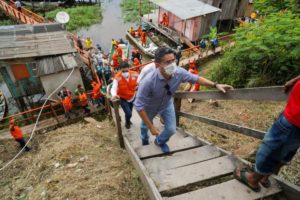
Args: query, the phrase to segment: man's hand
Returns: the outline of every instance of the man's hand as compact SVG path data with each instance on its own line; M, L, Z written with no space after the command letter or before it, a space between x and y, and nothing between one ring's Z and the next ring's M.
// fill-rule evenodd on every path
M297 78L292 79L285 83L284 88L285 86L284 91L286 93L287 93L291 90L294 85L300 78L300 76L295 77Z
M159 129L154 126L153 125L150 129L151 134L157 136L155 135L159 135L160 132Z
M117 95L116 96L112 96L111 99L113 101L121 98Z
M216 84L216 88L220 91L224 93L226 93L226 91L234 89L233 88L233 87L229 85L223 84Z

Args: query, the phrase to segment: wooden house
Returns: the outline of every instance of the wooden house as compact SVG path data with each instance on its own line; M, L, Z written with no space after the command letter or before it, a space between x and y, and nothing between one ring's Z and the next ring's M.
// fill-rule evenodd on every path
M194 42L200 39L205 34L209 33L210 27L216 26L220 29L222 25L226 27L220 30L223 31L228 31L232 29L235 18L237 18L250 15L253 9L252 4L247 0L171 0L149 0L149 2L153 4L153 10L149 14L143 15L141 19L176 43L180 40L187 43L190 41ZM165 27L159 26L162 21L164 12L168 15L169 21L169 26Z
M70 80L77 80L76 84L72 85L70 83L70 90L74 89L78 84L82 84L80 73L78 68L83 66L83 64L78 58L78 56L72 42L64 28L59 24L40 24L36 25L24 25L0 26L0 72L13 98L15 99L20 110L27 109L30 104L27 100L38 94L49 95L56 85L57 87L67 76L68 71L75 66L75 71L70 78Z
M166 13L169 19L169 24L167 32L170 31L175 31L181 38L187 39L190 41L196 41L200 39L202 35L209 33L210 27L216 25L221 9L215 7L204 3L198 0L149 0L158 7L149 17L145 16L144 19L149 19L148 22L150 22L157 27L159 27L160 23L163 19L163 14Z
M223 29L219 30L222 31L230 31L233 27L233 23L236 18L238 18L246 16L250 16L250 15L253 10L253 4L251 0L199 0L201 1L212 6L220 8L221 10L218 21L218 28L220 29L223 24Z

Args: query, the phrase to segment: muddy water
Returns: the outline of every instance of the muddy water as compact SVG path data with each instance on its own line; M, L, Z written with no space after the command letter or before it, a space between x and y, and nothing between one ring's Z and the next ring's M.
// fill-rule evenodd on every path
M102 22L101 22L97 24L93 25L87 29L81 29L78 33L82 38L91 37L95 45L98 44L102 47L105 52L108 52L110 48L111 40L114 39L118 40L118 39L122 38L124 39L126 35L126 31L131 27L129 26L135 26L135 24L131 23L125 23L122 18L122 13L121 9L120 4L122 0L103 0L101 1L102 13L102 18L103 16Z

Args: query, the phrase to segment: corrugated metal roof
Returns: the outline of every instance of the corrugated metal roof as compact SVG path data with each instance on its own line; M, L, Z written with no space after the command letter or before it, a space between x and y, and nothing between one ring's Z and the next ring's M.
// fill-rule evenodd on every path
M215 7L210 5L206 4L199 0L150 0L150 1L168 11L172 13L178 17L184 20L185 19L189 19L194 17L206 15L207 14L221 11L221 9Z
M42 76L56 73L70 69L71 69L74 67L80 67L84 66L84 64L81 60L78 54L76 53L75 55L71 54L68 54L60 56L52 56L39 59L36 61L37 75L38 76Z
M31 58L43 56L64 54L71 53L76 51L70 38L68 38L68 34L60 24L52 23L54 24L23 25L0 26L0 60L8 59L23 58Z

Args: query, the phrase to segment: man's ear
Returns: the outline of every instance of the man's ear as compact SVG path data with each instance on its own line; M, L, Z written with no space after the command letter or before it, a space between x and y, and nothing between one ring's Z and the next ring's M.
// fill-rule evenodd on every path
M155 63L156 68L160 68L162 65L159 63Z

